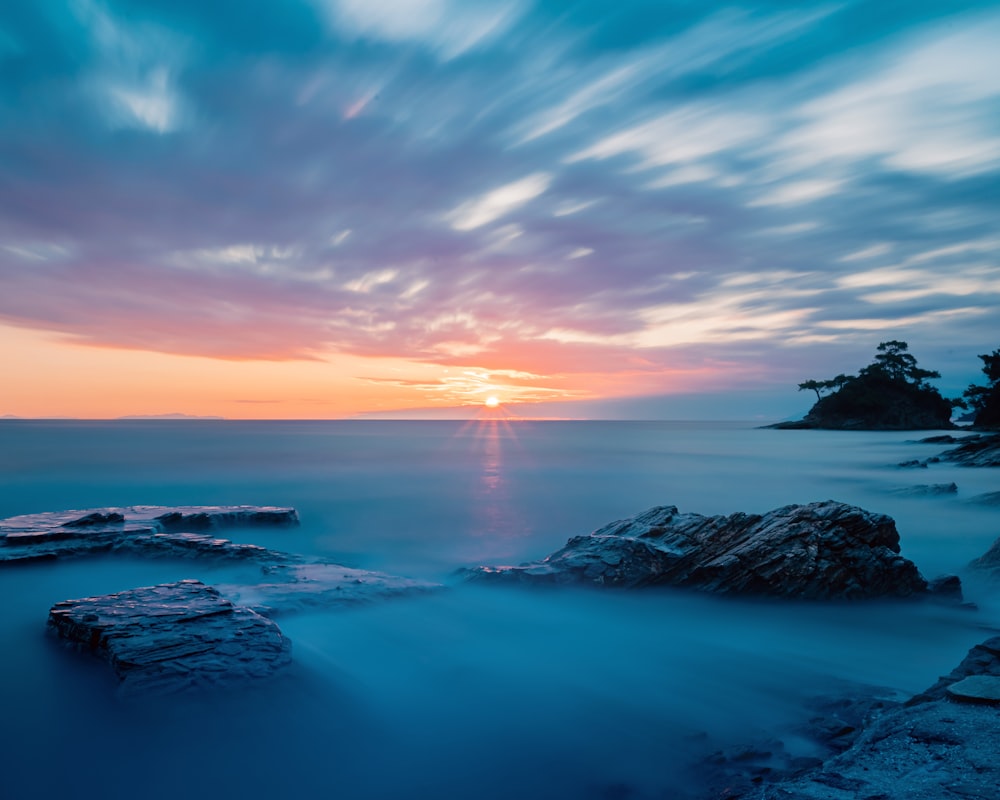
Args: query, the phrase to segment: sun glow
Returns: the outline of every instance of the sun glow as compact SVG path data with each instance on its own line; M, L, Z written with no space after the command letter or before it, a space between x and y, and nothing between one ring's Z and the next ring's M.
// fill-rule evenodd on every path
M484 400L484 405L489 408L497 408L500 403L499 399L495 396L489 396Z

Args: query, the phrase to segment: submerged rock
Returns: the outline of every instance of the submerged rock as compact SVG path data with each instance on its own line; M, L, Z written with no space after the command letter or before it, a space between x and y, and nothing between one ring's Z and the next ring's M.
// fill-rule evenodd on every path
M291 662L291 643L273 621L224 599L217 590L193 579L135 589L108 595L58 602L49 610L48 624L60 637L107 660L120 680L121 693L163 694L203 687L229 686L269 677Z
M989 573L994 578L1000 579L1000 538L998 538L986 553L971 562L969 566L973 569Z
M438 584L377 572L355 569L327 562L305 562L296 564L276 564L262 567L262 582L245 585L222 585L217 587L224 596L268 616L310 608L357 604L403 594L440 589Z
M253 545L237 544L201 532L238 527L275 526L284 527L298 525L298 517L295 509L269 506L192 506L188 507L132 506L133 507L43 513L18 516L0 520L0 564L25 561L74 557L110 552L123 552L154 556L189 556L209 554L217 558L245 559L265 561L275 558L275 552Z
M898 488L890 490L892 494L909 497L927 497L957 494L958 490L957 484L953 482L945 484L921 484Z
M662 585L686 587L712 592L814 599L889 597L903 597L927 593L927 583L913 563L899 554L899 536L892 518L831 500L805 505L789 505L762 515L741 513L712 517L679 513L675 506L657 506L632 518L611 523L589 535L571 538L562 549L539 561L518 566L480 567L464 572L470 580L534 583L578 583L629 588Z
M995 506L1000 506L1000 491L996 491L994 492L989 492L976 495L968 499L968 502L984 505Z

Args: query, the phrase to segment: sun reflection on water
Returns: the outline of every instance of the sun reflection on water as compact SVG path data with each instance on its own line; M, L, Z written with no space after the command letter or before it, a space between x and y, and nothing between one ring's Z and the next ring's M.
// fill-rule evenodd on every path
M518 506L512 495L510 477L505 467L505 449L520 448L515 417L501 406L484 408L479 417L465 424L457 435L469 439L476 461L480 466L478 478L474 484L475 510L471 535L495 541L524 537L532 532L526 520L518 510Z

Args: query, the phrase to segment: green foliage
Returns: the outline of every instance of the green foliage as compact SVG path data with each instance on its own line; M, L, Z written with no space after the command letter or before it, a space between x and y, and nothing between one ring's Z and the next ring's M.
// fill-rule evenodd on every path
M975 412L974 425L982 427L1000 427L1000 348L990 354L977 356L984 362L983 373L987 376L988 386L970 385L963 394L967 401L967 405Z

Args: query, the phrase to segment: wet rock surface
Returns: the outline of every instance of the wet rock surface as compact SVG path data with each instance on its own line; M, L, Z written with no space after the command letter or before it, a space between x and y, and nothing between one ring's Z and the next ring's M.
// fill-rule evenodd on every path
M157 557L176 557L210 555L216 558L267 561L279 556L272 551L248 544L236 544L205 532L240 527L291 527L299 524L296 511L290 508L266 506L201 506L181 507L133 506L124 508L51 512L18 516L0 520L0 564L77 557L115 552Z
M926 594L928 585L913 563L900 555L899 536L892 518L832 500L804 505L789 505L762 515L740 513L713 517L680 513L675 506L658 506L627 520L616 521L587 536L573 537L564 547L544 559L519 566L478 567L462 573L470 580L554 584L579 583L613 587L678 586L713 592L812 599L903 597Z
M162 694L206 687L233 686L270 677L291 662L291 642L272 621L247 608L236 606L213 588L193 579L141 588L108 595L58 602L49 610L48 625L61 638L108 661L120 681L121 693Z
M962 702L980 703L990 705L1000 705L1000 677L975 675L963 679L949 686L946 690L950 699Z
M939 456L938 460L953 462L963 466L986 467L1000 467L1000 434L982 434L963 438L958 446L946 451Z
M54 604L49 613L49 627L65 639L106 658L120 680L122 693L160 694L210 686L233 686L272 675L290 661L290 642L267 616L311 608L361 603L405 593L440 588L437 584L357 569L217 537L215 532L231 528L298 525L295 509L269 506L199 506L183 507L137 506L34 514L0 520L0 564L11 564L102 554L260 564L259 581L213 587L191 579Z
M700 800L728 798L759 798L767 785L801 776L823 767L825 761L849 749L878 715L902 706L889 689L864 685L844 685L842 694L834 694L812 698L806 703L808 711L813 714L806 722L755 743L733 746L718 750L694 764L692 768L693 782L705 788L684 796L684 800ZM780 735L796 742L795 753L788 748Z
M965 657L955 669L948 675L941 678L931 687L924 692L912 698L907 704L912 705L939 700L946 698L948 688L962 680L972 676L987 676L1000 677L1000 635L987 640L971 648Z
M983 800L996 797L1000 779L1000 763L996 756L1000 743L1000 714L991 698L1000 686L1000 636L974 647L960 665L948 676L901 707L888 709L871 720L847 751L804 773L764 788L757 796L769 800L843 800L847 798L883 798L887 800L939 800L944 797Z
M954 671L926 691L901 704L876 688L855 687L842 697L818 698L810 705L818 714L788 736L811 743L820 757L791 755L782 740L773 739L716 753L697 767L709 786L697 799L798 800L994 800L1000 781L1000 708L1000 636L974 647Z

